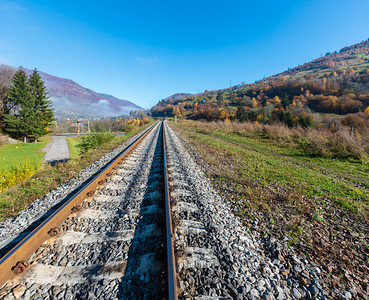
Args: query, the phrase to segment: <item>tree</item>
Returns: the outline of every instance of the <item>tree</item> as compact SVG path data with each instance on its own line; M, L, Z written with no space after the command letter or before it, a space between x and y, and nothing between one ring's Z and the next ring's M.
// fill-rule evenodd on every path
M34 102L30 86L27 80L27 76L21 67L20 67L13 77L11 86L8 93L8 113L2 115L2 122L4 125L4 130L10 135L16 138L24 137L24 141L26 142L28 136L37 134L37 128L35 125L36 114L34 110Z
M228 118L228 112L226 110L222 109L223 110L220 110L219 114L219 118L220 120L224 120L224 119Z
M251 100L252 106L253 108L257 108L258 107L258 103L255 98L254 96Z
M181 117L181 113L178 105L177 105L173 107L172 111L172 115L176 116L177 117Z
M242 106L241 106L237 108L236 117L240 122L243 122L248 121L248 115L244 107Z
M369 116L369 106L365 109L364 113Z
M12 67L5 65L0 65L0 114L7 113L9 113L8 106L8 98L7 94L12 82L12 77L13 77L15 73L15 69Z
M282 116L282 120L284 124L285 123L288 127L293 127L294 125L294 121L292 115L290 111L285 111Z
M273 104L278 107L281 105L281 101L279 97L277 96L276 95L273 99Z
M303 114L299 117L299 119L298 123L303 127L307 128L308 127L312 127L313 125L313 123L311 117L307 115Z
M35 116L35 120L34 125L36 128L35 132L36 138L35 142L37 142L37 137L40 137L48 133L48 128L55 119L54 118L52 107L52 103L49 97L45 87L44 82L39 74L35 68L33 72L30 76L28 82L30 86L31 90L32 100L34 107Z
M284 97L282 101L282 106L285 108L287 108L291 103L290 99L289 99L287 94L285 92Z
M216 99L218 101L223 101L224 100L223 93L219 90L217 94Z

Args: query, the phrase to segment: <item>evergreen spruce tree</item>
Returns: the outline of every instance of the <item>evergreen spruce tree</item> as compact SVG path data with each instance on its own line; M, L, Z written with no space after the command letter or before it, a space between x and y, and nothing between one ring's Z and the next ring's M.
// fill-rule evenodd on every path
M292 113L288 110L284 112L283 117L283 123L285 123L289 128L290 126L290 128L294 126L294 121L292 115Z
M285 109L289 107L288 106L292 103L288 97L289 96L285 93L283 98L282 101L282 105Z
M224 99L223 94L219 89L216 97L217 102L218 101L223 101Z
M244 122L248 120L248 116L247 112L243 106L241 106L237 108L236 117L240 122Z
M35 122L36 132L35 130L36 140L37 142L37 138L47 134L48 128L54 120L53 110L52 109L52 103L49 97L45 87L44 82L39 74L35 68L33 72L30 76L28 81L31 89L31 94L33 101L34 105L35 117Z
M17 138L24 138L25 143L28 136L35 135L37 130L35 126L35 118L36 114L34 110L34 103L30 87L25 72L20 67L13 77L12 81L12 85L8 93L9 114L2 114L2 123L3 123L5 132L11 136Z

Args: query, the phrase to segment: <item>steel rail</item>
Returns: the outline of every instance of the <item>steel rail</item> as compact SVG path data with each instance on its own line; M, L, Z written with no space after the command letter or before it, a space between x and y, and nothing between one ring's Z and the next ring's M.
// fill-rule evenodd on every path
M165 126L165 121L163 121L162 124L163 149L164 163L164 177L165 199L166 223L166 231L167 253L167 273L168 295L168 299L173 300L178 300L178 281L174 251L174 243L175 237L173 229L172 217L171 210L170 193L168 183L166 149Z
M159 122L154 122L145 132L122 151L91 178L87 182L89 183L84 186L74 195L64 203L37 227L24 238L6 254L0 259L0 288L2 286L17 273L23 271L27 266L27 261L31 256L45 241L58 232L58 227L64 222L74 209L80 205L83 201L85 199L93 195L96 188L100 185L104 183L106 178L110 176L112 172L116 167L147 135L147 134L153 130Z

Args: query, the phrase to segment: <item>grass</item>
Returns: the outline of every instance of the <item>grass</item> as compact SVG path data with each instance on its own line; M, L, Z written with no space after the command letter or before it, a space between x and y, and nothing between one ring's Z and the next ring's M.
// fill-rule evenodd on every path
M41 168L41 161L45 154L46 153L41 151L50 141L50 137L46 136L38 143L31 143L27 144L21 143L2 146L0 149L0 192L2 192L8 188L30 177Z
M327 281L332 289L333 282L343 286L347 283L342 270L347 270L359 278L363 273L362 268L369 267L366 248L369 243L369 163L365 160L351 157L339 158L312 155L299 145L302 136L292 134L294 129L274 128L274 137L259 131L253 130L252 124L246 129L229 124L219 124L182 120L177 125L171 124L172 128L185 137L190 144L192 151L196 151L196 159L214 186L249 229L253 230L253 222L258 221L260 230L255 233L267 238L272 236L278 238L287 237L289 245L294 247L297 252L324 266L330 265L334 267L334 275Z
M356 160L344 159L334 159L323 157L314 157L295 147L292 141L286 143L275 141L248 133L231 132L221 129L213 131L205 129L208 124L203 127L191 127L191 122L183 121L178 125L186 131L188 136L199 143L211 147L212 151L223 152L226 157L231 157L240 164L232 166L233 172L238 175L231 179L227 169L221 170L219 176L226 178L242 185L256 186L264 188L273 188L277 194L279 190L291 190L301 196L317 199L328 198L343 207L356 212L360 212L367 216L369 209L369 165ZM263 192L254 190L257 195ZM210 159L218 160L216 156Z
M50 136L42 137L38 143L26 143L28 144L23 143L13 144L7 145L0 147L0 168L4 168L2 169L13 167L17 163L25 161L32 162L36 163L36 164L40 163L46 152L41 151L51 140Z
M81 137L67 137L66 140L68 145L69 151L69 160L74 160L78 158L79 156L79 150L76 146L80 141Z
M90 150L80 156L78 151L75 146L79 142L78 138L69 138L67 139L71 154L71 158L66 164L58 164L53 168L45 166L39 170L31 177L0 194L0 222L17 215L35 200L44 197L46 194L60 185L77 176L80 171L99 159L106 154L112 151L131 137L149 126L153 123L151 121L150 123L138 128L133 131L122 136L117 136L108 143L102 145L95 149Z
M80 154L83 154L92 149L93 149L97 148L103 144L110 142L116 135L111 132L108 131L104 132L100 132L94 133L90 135L84 136L82 136L80 142L75 146L80 150ZM133 129L134 131L134 126Z

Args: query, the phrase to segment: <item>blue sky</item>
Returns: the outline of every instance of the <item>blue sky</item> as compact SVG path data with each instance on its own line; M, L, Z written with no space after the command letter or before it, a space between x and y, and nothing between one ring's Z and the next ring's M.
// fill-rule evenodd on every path
M243 82L248 83L285 70L311 60L329 51L334 51L369 38L369 1L314 0L272 1L191 1L70 1L66 0L12 1L0 1L0 63L39 69L52 75L72 79L78 83L95 91L110 94L120 98L130 100L146 108L153 106L157 101L177 92L197 93L209 89L218 89Z

